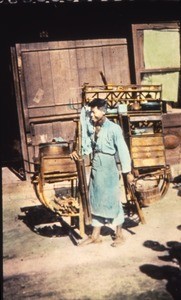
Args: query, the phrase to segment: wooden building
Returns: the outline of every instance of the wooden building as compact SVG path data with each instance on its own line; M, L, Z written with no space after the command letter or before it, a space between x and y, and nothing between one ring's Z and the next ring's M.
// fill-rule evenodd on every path
M22 179L27 179L32 170L32 165L37 154L37 145L44 142L49 142L58 135L65 139L74 140L73 120L68 117L74 113L76 117L82 101L82 88L85 82L94 85L104 84L104 78L108 84L119 84L123 85L136 84L162 84L162 96L165 101L171 104L170 109L174 109L167 118L167 113L163 116L165 132L169 139L174 139L175 145L168 146L167 153L167 163L172 164L181 164L181 117L179 113L181 106L180 79L180 1L67 1L17 1L0 1L0 12L1 52L0 59L1 101L1 145L3 166L7 166Z

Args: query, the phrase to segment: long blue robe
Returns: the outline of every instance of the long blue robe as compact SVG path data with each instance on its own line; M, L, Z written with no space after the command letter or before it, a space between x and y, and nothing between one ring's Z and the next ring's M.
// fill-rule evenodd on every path
M93 156L92 166L89 187L90 199L91 211L94 216L102 217L107 219L111 218L112 219L116 218L121 212L123 220L123 211L120 199L120 188L119 173L116 162L115 155L117 154L119 158L122 168L122 173L131 172L131 160L128 148L126 144L123 136L121 127L113 122L106 118L97 136L96 140L94 139L94 135L92 135L92 147L94 155Z
M91 172L89 189L90 197L91 211L94 216L102 217L108 219L112 219L117 218L120 213L123 214L123 211L120 199L120 186L119 173L115 157L116 153L118 155L122 168L122 173L131 172L131 160L128 148L126 144L123 136L121 127L106 118L106 120L103 124L97 136L96 141L92 136L92 146L94 153Z

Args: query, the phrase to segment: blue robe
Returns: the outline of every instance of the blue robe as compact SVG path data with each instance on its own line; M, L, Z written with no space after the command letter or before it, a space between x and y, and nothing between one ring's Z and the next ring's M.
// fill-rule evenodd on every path
M95 226L94 222L94 218L97 218L98 222L100 217L105 219L112 220L118 218L117 225L123 223L124 219L124 214L121 202L120 195L120 186L119 173L116 161L116 157L118 157L120 161L123 173L131 172L131 160L128 148L124 139L121 127L113 122L106 118L105 122L102 125L100 130L95 139L95 135L93 131L88 133L87 137L91 139L91 146L93 154L92 166L91 171L89 187L89 194L90 198L91 212L93 216L93 225Z

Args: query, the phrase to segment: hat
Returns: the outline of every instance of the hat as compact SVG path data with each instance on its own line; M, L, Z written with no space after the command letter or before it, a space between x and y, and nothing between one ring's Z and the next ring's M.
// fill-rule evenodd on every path
M90 102L89 102L88 106L92 107L96 107L97 105L98 108L103 107L107 107L107 103L106 100L99 98L95 98Z

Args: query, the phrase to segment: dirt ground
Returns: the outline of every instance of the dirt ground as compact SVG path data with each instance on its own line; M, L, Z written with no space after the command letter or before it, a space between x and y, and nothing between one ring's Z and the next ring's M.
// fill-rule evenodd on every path
M126 217L124 228L125 244L116 248L110 246L112 241L111 236L113 230L110 226L102 228L103 242L83 247L76 246L74 242L79 239L78 232L72 236L65 225L68 220L62 225L39 202L30 183L20 180L11 172L7 168L3 168L3 248L3 296L4 300L38 299L73 300L134 300L181 299L181 273L178 263L178 251L176 254L176 247L181 241L181 185L171 183L168 191L165 197L142 210L146 219L146 224L137 223L136 217ZM85 229L88 235L91 231L91 226Z

